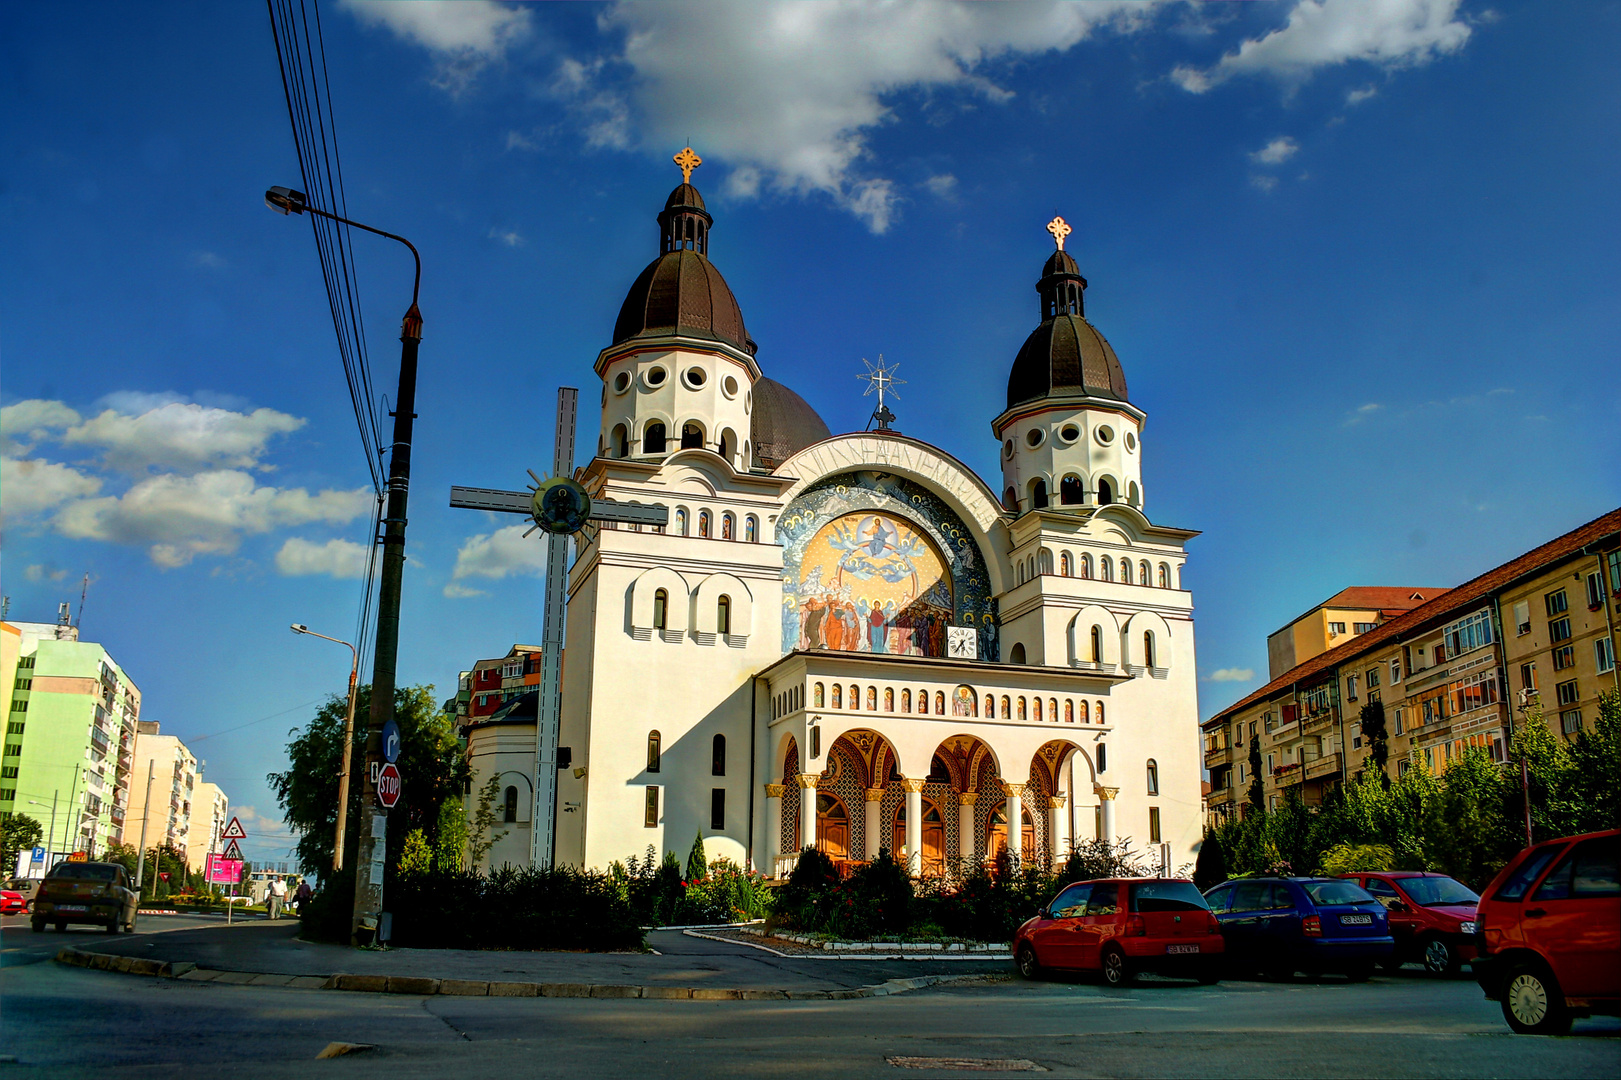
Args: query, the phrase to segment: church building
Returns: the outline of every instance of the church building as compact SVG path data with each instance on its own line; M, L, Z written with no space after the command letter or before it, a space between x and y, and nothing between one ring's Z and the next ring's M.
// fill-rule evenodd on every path
M592 497L668 507L666 527L591 525L577 535L569 576L555 832L556 861L599 868L648 848L684 853L700 833L707 851L777 877L812 843L837 861L860 862L887 848L925 876L1008 854L1044 863L1095 837L1127 841L1143 860L1173 870L1192 861L1202 826L1192 598L1181 582L1190 530L1155 524L1147 515L1142 410L1130 401L1121 360L1084 315L1085 278L1063 245L1070 228L1059 218L1047 226L1055 241L1036 281L1038 324L1012 356L1005 408L988 419L1003 473L993 484L921 437L890 430L882 407L877 430L835 435L801 396L773 378L710 251L712 218L690 176L695 154L678 155L685 174L658 214L658 254L633 282L594 370L601 383L601 434L595 457L575 475ZM531 772L508 727L492 724L508 751L483 756L502 771Z

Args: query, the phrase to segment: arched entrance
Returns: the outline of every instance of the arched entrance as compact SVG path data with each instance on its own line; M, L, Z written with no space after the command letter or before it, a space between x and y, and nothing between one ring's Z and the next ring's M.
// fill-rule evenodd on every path
M944 873L946 856L946 836L944 820L938 807L933 800L926 797L922 799L921 847L922 859L921 873L926 876L936 876ZM897 809L893 822L892 835L896 841L896 859L904 864L909 854L905 849L906 823L906 808L904 800Z
M1008 834L1007 809L1005 799L993 809L988 821L987 857L990 862L996 862L1007 848ZM1036 834L1033 820L1028 809L1021 807L1022 827L1021 847L1022 859L1029 860L1036 851Z
M816 839L816 848L836 863L848 861L850 848L850 822L848 813L842 800L823 792L817 792Z

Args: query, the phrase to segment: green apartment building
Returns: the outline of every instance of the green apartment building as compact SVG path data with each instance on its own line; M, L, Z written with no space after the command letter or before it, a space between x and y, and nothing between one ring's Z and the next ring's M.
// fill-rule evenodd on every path
M59 855L83 850L95 858L119 837L127 809L141 692L99 644L78 641L78 630L63 618L57 623L3 623L0 677L10 674L9 707L0 768L0 819L19 812L38 820L48 834L43 846L51 853L44 866L29 870L40 874Z

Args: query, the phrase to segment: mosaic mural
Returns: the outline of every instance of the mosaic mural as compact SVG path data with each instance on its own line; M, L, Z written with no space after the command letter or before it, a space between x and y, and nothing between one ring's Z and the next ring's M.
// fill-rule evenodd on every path
M996 607L983 557L959 516L932 491L907 479L871 470L827 477L803 491L776 521L776 539L784 548L782 631L784 651L815 648L944 656L947 625L970 626L978 630L980 659L997 661Z

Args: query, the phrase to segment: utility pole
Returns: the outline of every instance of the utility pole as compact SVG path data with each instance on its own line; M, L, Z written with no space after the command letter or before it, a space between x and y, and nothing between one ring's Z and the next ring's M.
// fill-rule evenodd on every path
M142 892L144 880L144 866L146 850L147 829L150 813L150 794L154 776L155 758L149 758L149 768L144 797L137 871L136 890L138 895Z

